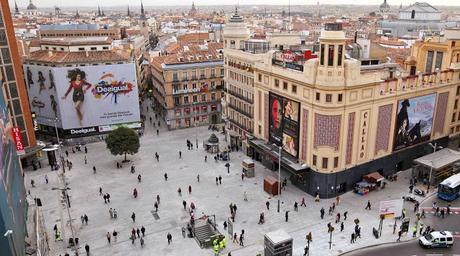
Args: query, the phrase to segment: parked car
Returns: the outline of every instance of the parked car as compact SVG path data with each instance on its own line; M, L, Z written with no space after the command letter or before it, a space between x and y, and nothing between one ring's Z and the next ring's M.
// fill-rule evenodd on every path
M443 248L448 247L446 248L451 247L454 243L454 239L451 232L447 231L434 231L430 233L419 238L419 243L422 247L427 248L436 248L441 247Z
M412 195L408 195L401 197L405 200L404 201L414 202L412 203L418 202L416 199L416 197Z

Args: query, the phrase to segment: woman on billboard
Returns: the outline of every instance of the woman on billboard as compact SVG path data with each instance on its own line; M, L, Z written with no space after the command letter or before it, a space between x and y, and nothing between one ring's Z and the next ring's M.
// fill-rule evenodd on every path
M85 72L77 68L78 69L69 70L67 76L70 80L69 86L65 94L62 98L64 101L73 88L73 97L72 97L75 107L76 112L79 119L80 126L82 126L83 114L81 111L81 106L84 101L84 95L87 90L93 85L85 81L86 76ZM86 86L86 88L83 87Z

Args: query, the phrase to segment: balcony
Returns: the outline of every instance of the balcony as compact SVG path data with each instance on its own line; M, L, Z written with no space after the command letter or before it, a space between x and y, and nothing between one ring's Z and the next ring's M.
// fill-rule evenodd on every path
M255 103L254 102L253 99L251 99L235 92L231 90L228 90L227 88L227 93L237 98L245 101L251 104Z
M237 112L242 114L252 119L253 118L253 114L249 112L244 110L245 109L240 108L236 105L229 102L228 101L228 106L237 111Z
M253 129L250 129L252 128L246 125L244 125L240 123L234 119L230 117L227 117L228 121L232 123L233 125L237 126L251 134L253 133Z

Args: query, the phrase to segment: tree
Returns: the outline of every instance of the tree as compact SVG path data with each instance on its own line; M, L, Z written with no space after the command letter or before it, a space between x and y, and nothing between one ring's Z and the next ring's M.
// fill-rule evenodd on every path
M138 134L132 129L124 127L119 127L110 133L106 139L106 143L107 147L113 155L123 155L124 153L125 158L123 162L127 162L126 154L130 154L132 155L138 152L139 146L140 148L139 138Z

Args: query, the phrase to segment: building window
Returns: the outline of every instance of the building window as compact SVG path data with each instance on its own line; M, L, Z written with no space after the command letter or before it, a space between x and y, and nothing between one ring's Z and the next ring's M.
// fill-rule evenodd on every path
M327 169L328 167L328 158L324 158L323 156L322 161L322 167L323 169Z
M184 103L187 104L189 103L189 99L188 96L184 96L183 99L184 97Z
M427 57L425 71L426 73L430 73L432 69L433 60L434 52L432 51L428 51L427 53Z
M262 74L258 74L258 81L261 82L262 82Z
M332 94L326 94L326 102L330 103L332 100Z
M84 51L86 49L83 47L79 47L78 50L80 51Z
M214 78L215 76L215 69L211 69L211 77Z
M328 45L328 66L333 66L334 62L334 47L336 46L332 45Z
M297 86L296 85L292 85L291 88L292 93L297 93Z
M338 102L342 102L343 98L343 94L338 94Z
M105 46L101 48L104 50L108 50L110 48L106 46Z
M458 105L458 100L455 100L454 105L454 109L457 109Z
M223 68L221 69L220 70L221 75L223 78L225 70Z
M316 92L316 101L320 101L320 93L318 92Z
M411 15L411 19L414 19L415 17L415 10L412 10Z
M262 134L262 126L260 125L258 125L258 133L261 134Z
M192 83L192 89L196 89L196 83Z
M9 80L7 81L15 81L14 71L12 66L11 65L8 65L6 66L5 67L6 78Z
M211 95L211 100L214 101L216 100L216 95L217 94L213 93Z
M277 79L275 79L274 82L275 87L279 87L279 80Z
M183 80L188 80L188 73L187 72L183 72L182 76Z
M317 164L317 156L315 155L313 155L312 164L314 166L318 165Z
M343 47L343 46L344 45L339 45L338 48L338 66L341 66L342 64Z
M193 80L197 79L197 74L195 70L193 71L192 72L192 78Z
M96 51L97 49L97 47L91 47L90 50L92 51ZM63 50L63 48L60 49Z
M460 95L460 86L457 86L456 93L457 96Z
M325 56L324 52L325 54L325 45L323 44L321 44L320 55L321 55L320 58L321 56L320 61L320 65L324 65L324 60Z
M284 90L288 90L288 83L287 82L283 82L283 88Z
M440 70L442 65L443 53L444 52L436 52L435 70L438 69Z
M206 94L203 94L201 97L201 101L204 102L206 102Z
M178 76L177 72L173 72L173 81L178 81Z
M197 102L198 100L198 99L197 95L193 95L193 102Z
M203 69L201 70L200 71L200 77L201 79L205 78L205 70Z
M339 163L339 158L338 157L334 157L334 168L337 168Z
M451 122L455 122L456 120L456 113L454 113L452 114L452 118Z

